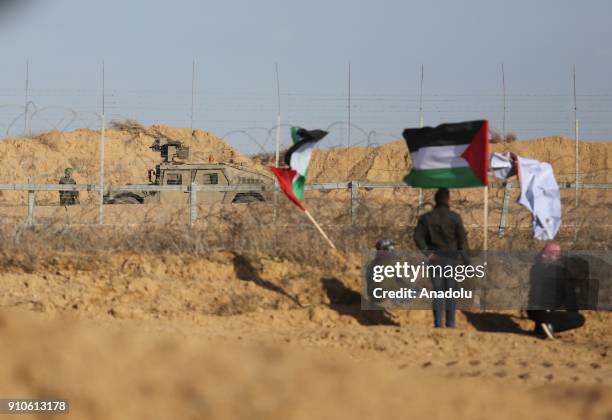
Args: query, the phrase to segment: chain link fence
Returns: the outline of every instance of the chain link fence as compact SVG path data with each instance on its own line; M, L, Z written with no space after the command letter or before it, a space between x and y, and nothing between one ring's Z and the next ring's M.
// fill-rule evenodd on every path
M99 196L98 185L0 184L2 193L27 195L27 203L0 207L0 217L5 231L10 227L31 228L37 231L113 231L132 234L158 234L163 237L179 230L185 237L196 237L212 249L257 248L276 247L279 243L292 242L298 238L313 246L325 246L308 220L271 185L187 186L146 186L151 190L184 195L184 200L143 204L117 204L104 206L104 225L99 225L99 203L94 202ZM397 183L354 182L313 184L307 186L305 202L311 212L338 245L348 251L366 249L382 237L392 238L403 248L412 249L412 233L418 217L433 206L432 191L416 189ZM612 208L612 184L579 184L582 206L575 207L575 184L561 184L563 224L558 236L560 240L575 249L609 249L608 238L612 225L609 221ZM516 249L537 247L537 241L532 238L532 215L516 202L520 190L516 186L500 184L489 187L488 237L490 249ZM460 213L469 232L471 247L482 250L484 237L483 189L456 190L453 196L453 208ZM229 194L256 190L261 193L266 201L247 204L211 203L199 202L198 193ZM60 206L57 201L37 203L37 194L57 194L63 190L75 190L84 195L91 194L93 198L82 205ZM113 186L116 191L140 191L144 186Z

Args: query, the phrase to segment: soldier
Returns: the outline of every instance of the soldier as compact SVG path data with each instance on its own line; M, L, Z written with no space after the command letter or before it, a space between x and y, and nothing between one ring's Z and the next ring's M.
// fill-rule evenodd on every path
M66 206L71 205L79 204L79 191L59 191L59 197L60 205ZM77 182L72 178L73 168L66 168L64 172L64 176L59 180L59 184L70 184L74 185Z

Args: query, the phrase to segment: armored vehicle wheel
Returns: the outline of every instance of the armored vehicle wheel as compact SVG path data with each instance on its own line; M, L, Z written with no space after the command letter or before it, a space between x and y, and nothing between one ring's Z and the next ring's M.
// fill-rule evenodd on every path
M242 194L237 194L234 198L232 202L233 203L240 203L238 204L247 203L261 202L265 200L264 199L262 195L257 193L246 193Z
M114 198L112 201L113 204L140 204L140 201L136 198L132 196L121 196Z

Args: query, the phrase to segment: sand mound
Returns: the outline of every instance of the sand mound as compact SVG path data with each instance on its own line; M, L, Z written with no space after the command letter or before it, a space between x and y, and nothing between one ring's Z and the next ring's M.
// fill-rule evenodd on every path
M0 154L3 158L0 167L0 182L13 183L29 182L38 183L56 183L63 174L64 167L72 167L75 171L74 176L78 183L97 183L99 175L99 145L100 131L80 129L70 132L49 132L32 139L19 138L0 140ZM154 140L151 134L158 132L192 146L193 162L219 161L251 164L250 160L237 152L213 134L200 130L183 129L164 126L150 126L145 133L132 133L128 131L107 130L105 156L107 182L115 184L140 183L148 183L147 170L153 168L160 160L159 154L149 149Z
M15 182L30 182L47 183L56 182L62 174L65 167L74 167L77 181L83 183L94 183L98 182L99 131L81 129L70 132L51 132L32 139L19 138L0 140L0 153L3 157L0 167L0 181L8 183ZM142 133L126 130L106 130L106 169L108 181L114 184L147 183L147 169L152 168L161 160L158 154L149 149L153 141L152 133L157 132L192 145L193 162L230 161L246 164L259 170L266 171L265 167L242 155L213 134L203 131L157 125L149 127ZM384 182L401 180L410 170L410 157L404 142L400 140L377 147L325 150L316 150L309 171L309 182L327 182L353 180ZM572 140L561 137L546 137L538 139L491 145L491 151L513 151L523 156L551 162L560 181L572 181L575 172L574 157L575 144ZM580 146L582 174L586 182L612 182L612 144L583 142Z
M364 148L338 149L327 151L319 150L314 154L309 173L309 182L328 182L346 180L360 180L380 182L400 181L410 170L410 157L404 141L397 141L373 148ZM491 144L491 151L498 152L512 151L522 156L552 163L556 175L559 181L573 181L575 171L575 144L573 140L561 137L547 137L538 139L496 144ZM612 143L580 143L581 171L584 181L593 182L612 182Z

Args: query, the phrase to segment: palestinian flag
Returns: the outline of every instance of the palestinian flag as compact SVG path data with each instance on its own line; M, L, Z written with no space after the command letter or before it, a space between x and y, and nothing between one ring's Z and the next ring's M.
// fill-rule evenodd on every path
M412 158L412 170L403 180L408 184L416 187L427 188L464 188L488 185L488 120L482 120L457 123L443 124L436 127L426 127L418 129L406 129L403 133Z
M309 163L315 144L325 137L328 133L322 130L306 130L302 128L292 127L291 132L293 144L286 153L284 159L286 164L290 168L279 168L272 166L271 169L278 179L280 187L287 196L292 201L300 208L305 211L306 210L302 203L304 192L304 187Z

